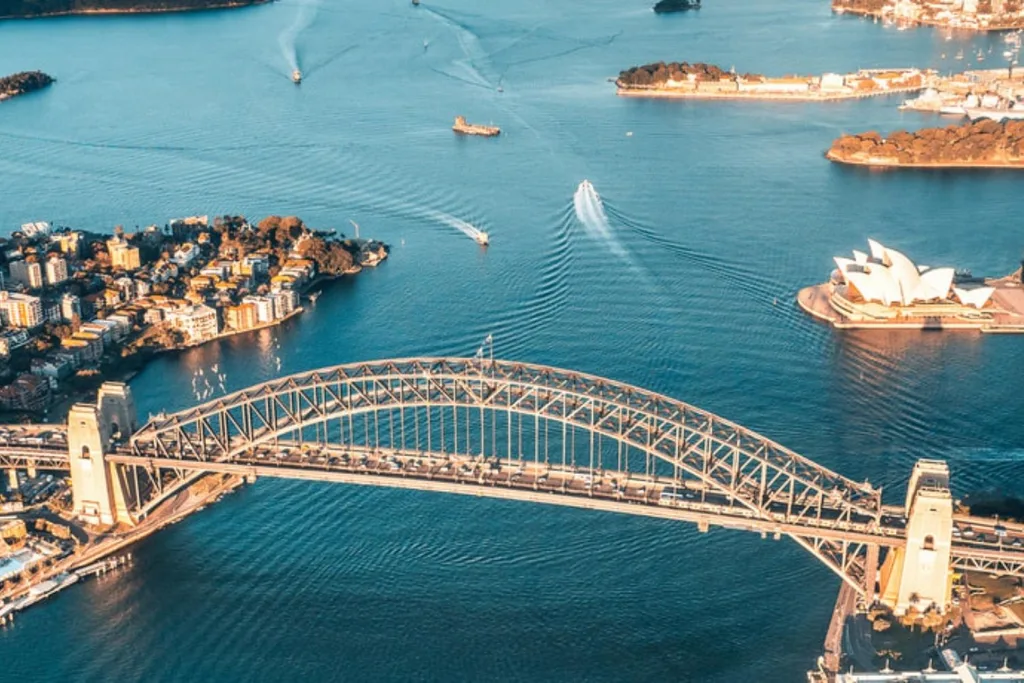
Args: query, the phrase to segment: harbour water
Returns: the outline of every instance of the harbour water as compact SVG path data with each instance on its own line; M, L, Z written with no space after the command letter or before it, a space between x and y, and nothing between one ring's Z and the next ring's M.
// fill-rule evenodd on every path
M217 364L230 391L283 373L361 359L430 354L471 355L490 332L498 356L575 368L658 390L733 419L851 477L883 485L894 502L916 457L948 458L959 492L992 485L1020 490L1024 458L1021 339L962 333L839 333L805 317L793 303L797 289L825 278L832 259L874 237L922 262L999 275L1015 268L1022 254L1017 177L995 173L874 173L831 165L821 155L841 132L931 126L936 120L897 110L898 97L822 104L652 101L617 98L609 79L625 67L661 59L711 62L764 73L816 73L878 66L965 67L951 55L1000 45L998 37L956 38L928 29L900 32L851 17L835 17L822 0L719 2L682 15L655 15L645 1L479 3L468 0L302 3L284 1L234 12L0 22L0 73L40 68L59 80L46 91L0 103L0 225L7 231L28 220L48 220L101 231L198 213L297 213L313 226L345 231L354 219L363 233L394 245L387 264L331 286L308 312L286 325L159 359L131 382L142 414L188 406L194 370ZM0 637L4 681L551 680L799 681L819 653L839 580L794 543L643 519L433 494L265 480L152 537L134 550L135 562L117 582L86 582L27 612ZM454 115L503 128L498 139L458 138L449 130ZM465 222L491 236L486 251L465 235Z

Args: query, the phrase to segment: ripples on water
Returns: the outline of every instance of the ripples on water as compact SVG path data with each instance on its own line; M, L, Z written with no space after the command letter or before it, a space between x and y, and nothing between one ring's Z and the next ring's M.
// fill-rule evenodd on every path
M417 9L397 0L385 4L281 2L237 12L0 23L0 72L40 67L60 79L50 90L0 104L1 223L8 228L43 218L100 231L196 213L296 213L316 227L349 230L349 219L394 246L388 264L331 286L306 315L289 324L158 360L132 383L142 414L187 406L193 372L217 363L230 391L286 372L355 360L422 354L472 354L489 332L500 356L574 368L649 387L720 413L859 480L869 478L896 501L915 457L947 457L960 487L1019 486L1024 439L1018 381L1024 362L1021 340L961 334L837 333L802 316L793 303L797 289L826 277L832 258L876 237L925 263L1008 273L1020 257L1015 180L995 174L876 174L830 166L820 155L838 133L929 126L937 120L896 110L893 98L823 105L640 101L616 98L607 80L621 68L658 59L704 61L771 74L909 64L951 69L953 52L999 39L946 40L931 30L897 32L829 12L827 3L720 2L692 14L654 17L647 2L426 2ZM264 480L139 546L134 567L118 579L87 583L24 615L16 629L0 632L5 672L18 680L702 680L797 680L817 656L837 587L837 579L794 544L655 521L481 499ZM498 139L457 139L448 128L454 115L503 127ZM457 228L465 224L490 232L493 246L483 250ZM601 194L575 199L585 177ZM301 88L287 81L295 65L305 72Z

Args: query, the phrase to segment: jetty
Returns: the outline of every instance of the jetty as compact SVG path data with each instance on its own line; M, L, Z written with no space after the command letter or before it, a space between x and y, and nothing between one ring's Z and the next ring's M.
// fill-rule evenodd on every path
M622 71L616 81L617 95L631 97L698 99L771 100L792 101L831 101L916 92L928 88L936 72L909 67L874 69L862 69L848 74L826 73L817 75L770 77L754 73L738 73L733 67L727 71L715 65L703 63L671 62L657 62Z
M452 129L455 133L465 135L473 135L487 137L493 137L499 135L501 131L499 127L474 124L468 123L463 116L456 116Z

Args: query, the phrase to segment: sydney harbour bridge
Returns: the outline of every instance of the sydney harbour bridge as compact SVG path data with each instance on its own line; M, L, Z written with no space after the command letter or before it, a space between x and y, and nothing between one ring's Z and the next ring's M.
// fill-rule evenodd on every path
M70 471L75 515L93 525L140 525L168 497L207 473L230 473L252 478L277 477L483 496L671 519L697 524L703 532L714 525L791 539L836 573L850 590L868 602L881 598L900 613L912 607L944 609L949 601L953 569L1024 577L1024 526L960 514L954 508L947 465L942 461L920 460L912 470L905 501L884 503L880 489L848 478L732 422L672 398L612 380L558 368L479 358L411 358L340 365L271 380L175 413L162 413L139 427L130 388L120 383L104 383L94 404L77 403L69 413L65 442L12 441L0 448L0 467Z

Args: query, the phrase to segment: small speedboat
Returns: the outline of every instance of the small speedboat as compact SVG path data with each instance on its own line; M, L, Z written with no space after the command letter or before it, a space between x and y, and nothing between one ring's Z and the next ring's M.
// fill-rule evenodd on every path
M489 236L487 232L482 231L478 231L475 235L474 240L479 244L483 246L489 246Z
M292 79L295 84L300 84L302 80L302 75L300 69L295 69L292 73Z

